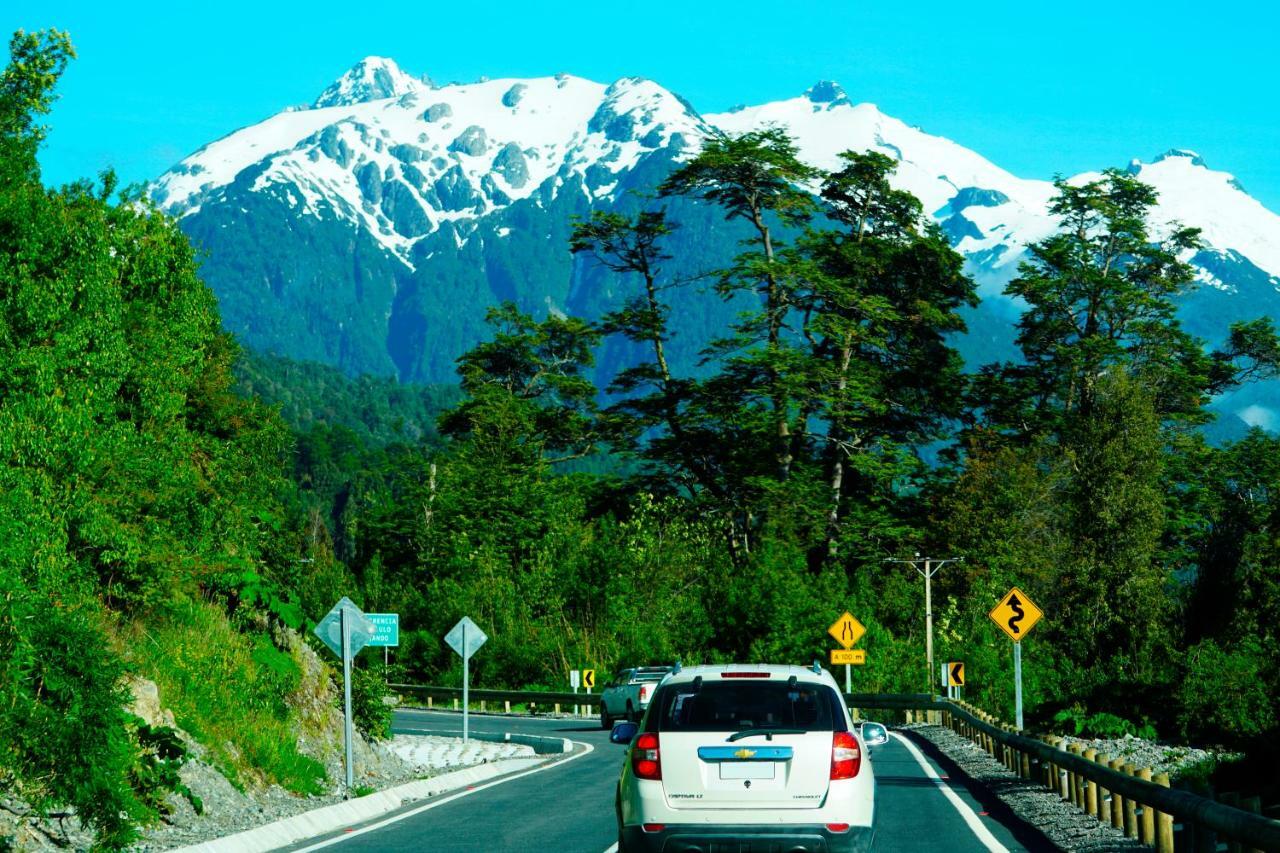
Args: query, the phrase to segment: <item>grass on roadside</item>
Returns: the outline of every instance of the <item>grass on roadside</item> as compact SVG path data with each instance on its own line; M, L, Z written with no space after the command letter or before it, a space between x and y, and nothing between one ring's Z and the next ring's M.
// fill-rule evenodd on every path
M178 724L208 749L210 761L238 788L259 783L275 783L296 793L317 794L325 790L324 766L297 750L296 731L286 699L298 686L301 671L291 656L279 650L266 635L243 633L232 626L220 608L204 601L180 601L147 627L136 626L130 652L143 675L157 682L163 704L174 712Z

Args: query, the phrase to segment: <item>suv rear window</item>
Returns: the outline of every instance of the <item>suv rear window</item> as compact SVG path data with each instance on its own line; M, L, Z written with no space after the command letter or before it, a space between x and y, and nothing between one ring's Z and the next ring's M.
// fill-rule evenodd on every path
M660 681L670 670L670 668L637 668L631 676L631 682L651 682Z
M649 730L699 732L722 731L736 732L747 729L771 727L818 731L846 730L838 699L830 688L822 684L802 683L791 686L786 681L704 681L697 690L691 682L664 685L652 701L648 721Z

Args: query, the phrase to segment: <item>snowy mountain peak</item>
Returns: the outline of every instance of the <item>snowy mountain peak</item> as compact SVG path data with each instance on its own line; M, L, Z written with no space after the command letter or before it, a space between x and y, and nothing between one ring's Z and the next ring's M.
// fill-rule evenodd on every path
M1158 163L1173 158L1181 158L1189 160L1191 165L1208 168L1207 164L1197 152L1189 149L1175 149L1169 150L1153 159L1152 163Z
M421 92L431 87L403 71L394 60L385 57L369 56L360 61L323 91L312 106L316 109L337 106L346 106Z
M816 104L826 104L851 103L848 97L839 84L834 81L819 81L803 93L807 99Z

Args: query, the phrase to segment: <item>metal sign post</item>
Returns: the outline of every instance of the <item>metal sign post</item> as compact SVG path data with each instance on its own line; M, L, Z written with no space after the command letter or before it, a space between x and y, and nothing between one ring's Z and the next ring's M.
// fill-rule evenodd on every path
M486 634L468 617L464 616L445 636L445 641L463 660L463 738L465 744L469 741L469 659L488 639Z
M1024 728L1023 711L1022 684L1021 647L1021 642L1014 641L1015 702L1015 721L1016 727L1020 731Z
M341 612L342 655L344 688L344 735L345 757L345 783L349 791L353 786L353 723L351 679L351 615L345 607Z
M469 655L463 653L463 660L463 735L464 745L469 741ZM466 648L466 639L467 627L465 622L461 622L461 642L464 649Z
M359 608L348 597L343 597L317 625L314 632L328 648L341 658L343 665L344 699L344 737L345 781L348 791L354 784L353 757L353 726L351 680L352 658L369 643L374 633L374 627Z

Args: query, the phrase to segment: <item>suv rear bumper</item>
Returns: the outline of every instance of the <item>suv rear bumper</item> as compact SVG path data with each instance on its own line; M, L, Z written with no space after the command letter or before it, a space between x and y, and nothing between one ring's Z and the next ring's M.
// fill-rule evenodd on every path
M645 832L639 825L621 826L619 853L865 853L870 850L874 836L874 826L853 826L845 832L833 832L820 824L805 824L764 826L749 824L689 824L685 825L667 825L658 832Z

